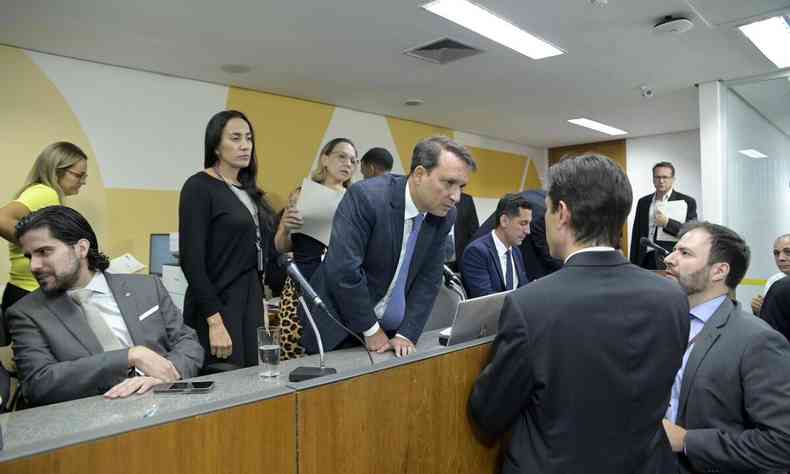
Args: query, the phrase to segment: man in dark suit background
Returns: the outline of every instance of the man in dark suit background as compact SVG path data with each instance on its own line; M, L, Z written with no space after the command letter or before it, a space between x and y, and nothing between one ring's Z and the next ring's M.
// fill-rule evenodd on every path
M673 189L675 174L674 166L668 162L660 162L653 166L653 182L655 189L655 193L641 197L637 204L629 254L631 262L644 268L650 269L665 268L655 251L641 244L641 237L647 237L669 252L673 249L675 240L662 240L659 232L662 231L672 236L677 236L683 224L697 219L697 205L695 199L689 196L678 192ZM668 217L662 208L667 202L685 200L687 209L685 220L681 222Z
M771 287L766 295L760 311L760 318L767 322L773 328L782 334L786 339L790 340L790 275L775 282Z
M468 151L462 146L444 137L433 137L418 143L414 148L409 177L390 174L357 182L349 188L339 205L334 218L329 246L324 260L312 279L312 284L332 313L353 331L363 334L368 350L382 352L392 349L399 357L413 352L432 308L440 286L448 232L455 219L455 205L459 202L461 193L476 165ZM324 346L328 351L353 341L318 308L310 308L322 335ZM312 331L305 330L302 337L302 344L309 354L317 352L317 342Z
M546 239L545 218L545 191L539 190L529 190L518 193L529 202L533 211L533 218L530 224L530 233L522 242L519 248L522 255L525 269L530 281L540 278L561 268L562 261L551 256ZM475 234L475 240L491 232L496 226L495 212L486 219Z
M555 163L547 172L546 233L551 254L564 260L563 268L507 295L492 350L492 359L477 379L469 403L471 415L483 432L494 437L510 431L502 472L506 474L521 473L565 474L580 473L670 473L677 465L662 427L668 393L686 345L689 325L687 300L677 284L630 264L614 247L632 204L632 190L625 173L610 159L596 155L585 155Z
M473 238L479 227L479 221L475 205L472 196L462 192L459 203L456 206L456 219L450 233L450 247L449 251L453 254L447 258L447 266L455 272L460 272L464 251Z
M102 394L111 399L144 392L157 384L196 376L204 358L204 352L198 341L194 330L184 324L181 315L159 279L141 275L115 275L104 272L109 264L107 257L99 251L96 236L87 221L75 210L62 206L50 206L30 214L17 223L16 236L26 256L30 258L31 270L41 287L16 303L8 310L8 323L14 346L14 352L23 395L34 406Z
M393 169L394 160L389 151L384 148L378 147L374 147L367 151L360 160L360 171L365 179L383 175L389 173Z
M674 451L678 453L682 472L720 472L761 473L771 471L787 471L790 466L790 343L762 321L744 311L726 295L736 288L747 271L750 255L749 248L740 236L728 228L706 222L691 224L685 229L673 252L665 259L668 275L677 281L688 295L691 323L688 347L672 388L665 427Z
M529 281L524 268L522 255L518 247L529 233L533 214L531 206L527 200L519 194L507 194L499 201L495 214L498 224L493 231L473 241L465 250L461 274L468 297L477 297L514 289L526 285Z

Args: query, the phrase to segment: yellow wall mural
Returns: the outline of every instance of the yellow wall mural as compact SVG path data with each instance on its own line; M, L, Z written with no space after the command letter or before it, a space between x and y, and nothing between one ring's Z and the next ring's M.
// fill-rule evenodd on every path
M286 204L288 196L309 172L334 110L333 106L268 94L237 88L230 88L228 95L227 108L242 111L254 125L256 144L256 155L260 163L258 177L259 182L275 208L280 209Z
M22 50L0 46L0 62L2 66L4 81L0 93L0 150L4 170L0 175L0 199L3 205L12 199L14 194L21 186L36 157L50 143L63 140L75 143L88 155L88 180L79 195L67 199L66 204L78 210L86 216L94 228L101 243L107 240L109 227L107 221L108 211L102 178L90 141L83 131L78 119L56 87ZM7 281L9 268L8 247L4 241L0 246L0 281Z
M456 133L446 128L407 120L362 113L313 102L237 88L207 84L106 66L0 46L0 66L4 72L4 86L0 92L0 152L4 167L0 179L0 206L9 200L22 183L37 154L52 141L69 140L80 146L89 155L88 182L80 194L65 202L82 212L96 229L102 249L112 258L128 252L148 265L150 234L177 231L179 189L188 176L202 168L202 144L205 122L211 112L225 107L242 110L255 126L260 184L277 210L285 204L288 195L309 172L327 133L333 133L332 125L365 145L360 154L369 146L383 146L382 139L391 137L404 169L408 171L414 144L435 134L453 138ZM481 168L472 178L468 191L472 196L497 198L506 192L519 190L528 157L484 148L469 147ZM174 123L183 140L163 143L168 133L149 133L145 120L132 122L133 130L113 127L126 109L169 118L163 129ZM0 285L8 280L7 245L3 241L0 245ZM181 97L180 102L170 104L155 101L166 89ZM527 170L528 187L540 181L532 163ZM85 78L98 73L104 78L84 88ZM133 139L141 146L133 152L123 145ZM123 92L135 87L138 99L133 99ZM104 98L112 98L115 104L103 110ZM145 150L157 150L159 159L146 156ZM167 172L159 165L167 159ZM200 107L183 107L191 101ZM105 150L96 158L96 149Z

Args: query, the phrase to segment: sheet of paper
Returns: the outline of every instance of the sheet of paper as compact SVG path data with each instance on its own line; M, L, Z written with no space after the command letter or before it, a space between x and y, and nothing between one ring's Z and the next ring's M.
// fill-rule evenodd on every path
M683 200L678 200L676 201L668 201L664 203L658 203L657 208L663 211L668 218L675 220L681 223L685 223L688 207L687 203ZM657 241L670 241L674 242L678 240L676 236L666 233L660 226L657 235Z
M452 331L452 326L450 326L440 331L440 335L443 336L449 337L451 335Z
M303 180L301 191L296 207L299 211L303 219L303 227L295 231L312 237L328 246L334 215L338 205L346 191L336 191L313 181L308 177Z
M142 263L129 253L126 253L111 260L107 272L119 274L128 274L135 273L145 268L146 267Z

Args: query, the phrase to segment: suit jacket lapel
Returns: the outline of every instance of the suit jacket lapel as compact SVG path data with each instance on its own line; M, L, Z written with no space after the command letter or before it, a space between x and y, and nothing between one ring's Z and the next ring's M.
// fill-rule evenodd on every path
M485 241L488 248L489 257L493 263L493 265L496 270L496 274L499 279L499 286L498 291L502 291L506 290L505 281L505 276L502 272L501 263L496 247L493 237L490 233Z
M130 337L135 344L144 344L146 342L142 326L138 318L143 313L144 309L139 307L138 300L130 290L124 278L120 276L104 273L108 285L113 295L120 312L123 317L129 332Z
M710 350L720 337L722 329L728 321L733 309L737 309L729 299L725 298L724 302L720 306L714 313L705 325L697 337L687 362L682 378L677 419L678 423L685 425L685 411L688 399L690 389L693 385L695 377L700 366L708 354Z
M91 355L102 353L103 349L94 333L88 324L87 320L80 307L75 303L71 299L66 293L55 298L47 298L46 301L47 308L59 319L66 328L85 348Z

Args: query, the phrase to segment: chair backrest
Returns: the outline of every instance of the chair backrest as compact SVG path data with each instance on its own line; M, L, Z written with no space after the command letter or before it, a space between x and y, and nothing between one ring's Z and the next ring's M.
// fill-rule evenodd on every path
M0 347L7 346L11 343L11 340L7 325L2 309L0 309Z

